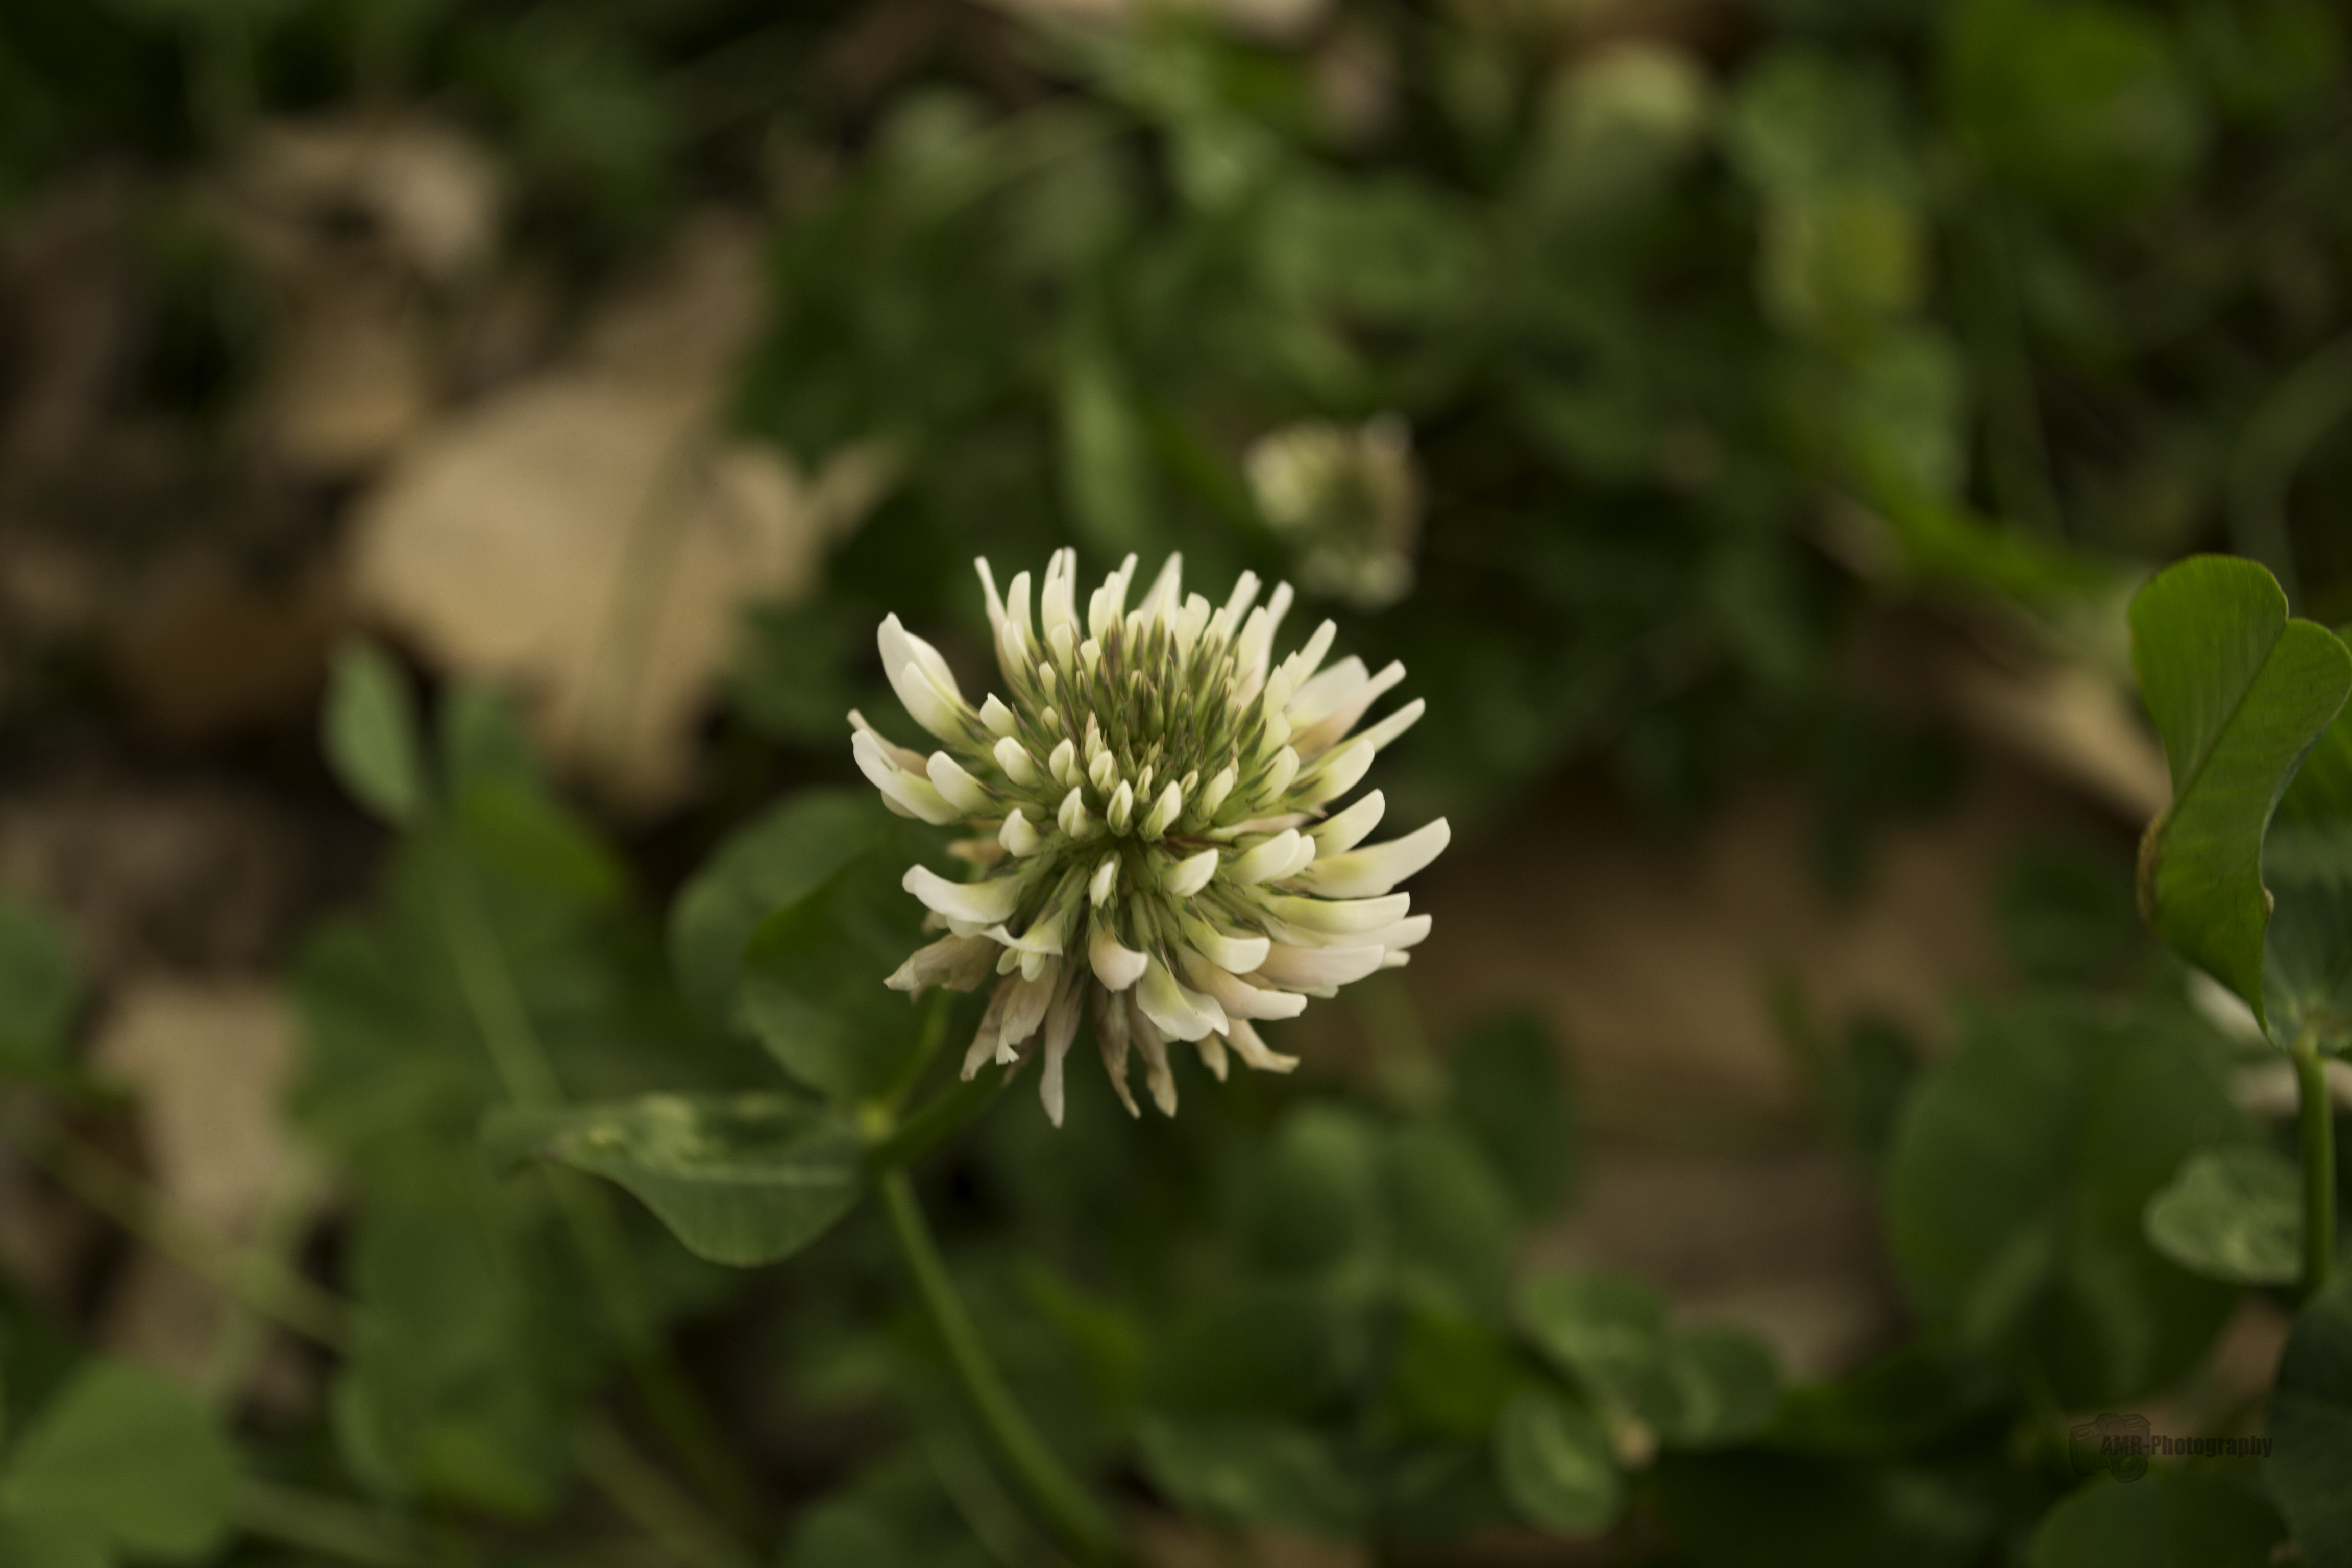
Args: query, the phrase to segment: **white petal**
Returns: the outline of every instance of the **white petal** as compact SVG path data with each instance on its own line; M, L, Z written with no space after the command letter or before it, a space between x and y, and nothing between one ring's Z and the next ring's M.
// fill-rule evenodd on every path
M885 983L889 988L917 994L935 984L959 991L971 991L986 978L999 951L996 943L984 936L950 936L939 940L915 952Z
M1294 743L1305 756L1317 756L1344 738L1376 699L1401 681L1406 672L1402 664L1392 662L1377 675L1361 683L1328 712L1310 720L1299 715L1297 701L1293 704Z
M1350 699L1369 679L1369 670L1360 658L1351 655L1300 683L1286 712L1296 727L1303 728L1323 719Z
M1318 848L1317 841L1309 835L1301 833L1297 847L1288 862L1269 879L1275 881L1286 881L1302 872L1317 858Z
M1374 790L1309 831L1318 842L1319 859L1336 857L1354 848L1377 826L1384 813L1385 802L1382 791Z
M1203 1063L1219 1082L1226 1081L1228 1075L1227 1058L1223 1040L1218 1033L1211 1032L1193 1043Z
M999 635L1000 665L1007 679L1018 684L1022 676L1035 661L1035 642L1029 610L1031 579L1024 571L1014 577L1007 596L1004 624Z
M1138 613L1148 620L1166 621L1181 603L1181 553L1171 553L1139 606Z
M1102 992L1096 992L1097 1041L1108 1075L1121 1103L1131 1117L1140 1116L1127 1079L1127 1065L1131 1036L1132 1014L1126 996Z
M1069 791L1057 812L1056 822L1061 831L1074 839L1083 840L1095 837L1098 829L1098 823L1085 808L1081 788L1074 786Z
M1071 739L1065 737L1055 746L1048 758L1047 769L1055 783L1066 788L1074 788L1078 782L1076 745Z
M1010 736L1017 726L1017 715L992 692L984 700L980 715L982 722L991 732L1001 737Z
M1013 987L1001 1019L995 1056L1000 1062L1012 1062L1017 1054L1013 1048L1032 1037L1045 1020L1059 979L1058 965L1052 966L1034 979L1025 977L1009 984Z
M927 763L927 773L930 781L947 801L968 814L981 814L992 811L996 799L953 758L943 751L932 753Z
M913 664L944 697L961 706L965 702L950 667L932 645L905 630L895 613L886 617L879 629L877 639L887 669Z
M1123 992L1138 983L1150 962L1146 954L1127 948L1118 942L1107 921L1098 918L1092 921L1087 955L1094 973L1106 990L1114 993Z
M1269 879L1283 872L1297 858L1301 837L1294 828L1276 835L1227 863L1224 868L1224 881L1236 886L1247 886Z
M1090 878L1088 891L1090 900L1097 909L1108 903L1116 885L1120 858L1115 854L1105 856Z
M1139 1006L1130 1001L1130 1032L1136 1047L1145 1059L1147 1081L1155 1104L1164 1116L1173 1117L1177 1109L1177 1092L1160 1032Z
M1227 1043L1241 1056L1244 1062L1255 1069L1280 1073L1291 1072L1298 1064L1298 1058L1270 1052L1249 1023L1235 1017L1227 1032Z
M1025 956L1057 957L1064 952L1068 920L1058 913L1055 917L1034 921L1026 932L1016 937L1002 923L991 927L982 934L995 943Z
M1391 925L1404 918L1410 907L1410 894L1397 893L1381 897L1349 900L1326 900L1267 894L1261 900L1262 907L1277 919L1309 931L1338 934L1360 934Z
M915 664L902 665L891 682L908 713L925 730L939 739L952 742L967 739L961 721L964 710L940 692Z
M1378 942L1393 956L1398 952L1412 948L1426 939L1432 930L1433 917L1427 914L1410 916L1387 927L1363 933L1361 939L1365 942Z
M929 644L905 631L894 614L884 620L877 635L886 674L902 705L919 725L940 739L952 741L965 738L961 720L969 710L944 660Z
M1361 735L1359 740L1368 743L1376 752L1391 744L1413 725L1425 711L1426 703L1424 699L1416 699L1392 713Z
M1050 643L1055 633L1070 626L1075 619L1075 591L1076 552L1066 548L1050 556L1040 596L1040 625L1042 636Z
M1127 598L1137 557L1130 552L1118 570L1109 574L1089 600L1087 626L1087 634L1097 640L1107 637L1125 617Z
M1264 687L1272 643L1280 623L1294 597L1289 584L1279 584L1266 605L1250 614L1243 626L1236 651L1237 673L1237 695L1244 703L1254 700Z
M1285 744L1276 753L1259 789L1260 798L1270 802L1280 801L1289 789L1300 767L1300 756L1295 749Z
M1307 644L1284 662L1287 687L1294 691L1313 677L1326 657L1336 637L1337 624L1328 618L1319 625ZM1291 699L1286 695L1282 707L1289 707Z
M923 753L892 742L877 731L859 711L853 710L848 714L854 731L867 735L884 754L904 770L919 775L924 773L927 759Z
M1349 793L1361 780L1370 768L1378 749L1367 737L1359 737L1325 754L1295 790L1292 803L1310 809Z
M1169 1037L1193 1042L1213 1029L1223 1029L1228 1022L1223 1008L1213 998L1182 986L1158 959L1150 959L1136 989L1137 1003L1155 1025Z
M1008 815L1000 830L998 840L1009 853L1017 858L1034 854L1043 846L1045 839L1028 821L1019 808L1015 807Z
M1167 785L1144 822L1139 835L1148 841L1156 841L1163 837L1167 828L1178 818L1182 805L1182 792L1180 784L1172 780Z
M1291 812L1239 822L1215 829L1216 836L1229 843L1252 835L1276 835L1289 830L1305 828L1311 820L1306 812Z
M1403 837L1318 859L1296 876L1302 888L1328 898L1356 899L1381 895L1430 864L1450 844L1450 826L1443 816Z
M961 1068L961 1078L969 1080L997 1054L1001 1021L1010 1000L1013 987L1020 984L1018 980L1005 980L992 993Z
M1008 921L1016 911L1023 890L1022 879L1012 875L973 884L951 883L920 865L909 868L902 879L902 887L932 910L951 920L984 926L999 924Z
M1214 876L1220 858L1219 850L1211 847L1187 858L1166 864L1160 877L1163 889L1179 899L1189 899L1200 891Z
M1006 617L1005 606L995 584L988 561L982 557L976 559L974 564L982 586L992 634L1001 637Z
M1187 977L1203 994L1216 1001L1230 1018L1258 1019L1277 1019L1296 1016L1305 1009L1307 998L1293 993L1255 987L1199 953L1186 948L1179 955Z
M1171 628L1180 659L1190 660L1211 617L1212 610L1208 601L1202 595L1195 594L1189 596L1181 612L1172 619Z
M1121 780L1107 803L1105 809L1105 818L1114 834L1125 834L1131 825L1134 802L1134 790L1129 782ZM1107 763L1110 760L1107 754L1100 760Z
M1203 819L1213 817L1230 794L1237 779L1236 770L1230 763L1214 775L1204 788L1200 800L1200 808Z
M1228 600L1221 612L1230 624L1237 625L1241 623L1253 605L1261 584L1254 573L1244 571L1237 580Z
M996 742L993 754L999 765L1013 784L1024 786L1032 786L1039 782L1040 774L1034 759L1025 748L1016 740L1008 736Z
M1054 1126L1062 1126L1065 1106L1064 1083L1065 1059L1075 1039L1087 987L1067 975L1048 1013L1045 1024L1045 1058L1041 1079L1041 1098Z
M870 731L860 730L853 735L853 754L862 773L882 792L886 799L907 813L936 826L962 820L965 814L946 800L926 776L900 769Z
M1204 921L1187 913L1179 916L1180 930L1188 944L1215 963L1234 974L1246 974L1256 971L1264 963L1271 944L1269 939L1263 936L1234 936L1214 928Z
M1286 988L1301 989L1342 985L1362 978L1379 969L1385 950L1377 946L1337 947L1300 947L1276 942L1256 973Z

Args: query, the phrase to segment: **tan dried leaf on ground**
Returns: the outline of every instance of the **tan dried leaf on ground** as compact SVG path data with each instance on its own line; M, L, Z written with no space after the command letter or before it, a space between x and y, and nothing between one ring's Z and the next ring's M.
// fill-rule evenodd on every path
M425 277L444 280L485 260L495 238L502 199L501 182L488 153L457 127L420 113L402 113L280 121L263 127L251 138L225 176L230 197L251 221L270 226L280 245L305 246L320 229L357 213L399 258Z
M295 1051L293 1021L278 993L247 981L200 982L154 977L130 984L102 1025L93 1047L93 1066L133 1089L152 1177L165 1204L211 1235L240 1246L252 1240L287 1182L308 1180L285 1133L278 1108ZM195 1381L208 1374L229 1317L229 1306L215 1289L157 1255L137 1254L108 1303L106 1338L117 1349Z
M258 432L279 458L299 468L329 475L363 473L423 426L441 397L440 376L422 296L478 274L497 238L501 185L489 154L458 129L422 114L399 112L277 122L258 129L204 193L212 214L248 258L268 276L283 307L259 400Z
M703 234L689 243L664 285L637 292L591 331L580 362L527 381L440 426L398 462L358 517L351 571L357 602L448 669L520 689L551 753L631 806L652 808L677 799L690 783L694 726L730 651L739 608L754 600L789 599L809 584L825 545L879 496L889 468L874 451L849 452L812 479L767 448L722 437L712 422L728 361L754 325L757 297L750 238Z
M318 266L289 281L286 289L287 317L280 329L262 394L260 426L268 444L281 458L301 470L330 475L360 475L385 458L425 425L439 399L438 377L430 347L403 284L352 268Z

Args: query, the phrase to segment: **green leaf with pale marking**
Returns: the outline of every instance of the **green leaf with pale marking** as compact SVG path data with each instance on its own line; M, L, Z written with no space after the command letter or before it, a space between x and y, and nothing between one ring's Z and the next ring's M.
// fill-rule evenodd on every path
M324 710L321 739L327 759L343 786L362 805L391 824L404 825L413 820L424 803L424 784L414 696L403 674L383 649L364 641L351 641L337 652Z
M2301 1272L2302 1203L2299 1174L2294 1164L2263 1145L2249 1143L2200 1152L2189 1159L2172 1180L2150 1199L2143 1218L2147 1239L2158 1251L2182 1267L2210 1279L2248 1285L2287 1283Z
M1597 1396L1639 1418L1668 1447L1692 1448L1726 1446L1752 1436L1767 1427L1779 1409L1782 1392L1779 1371L1769 1351L1745 1335L1712 1326L1680 1328L1669 1323L1664 1298L1639 1282L1602 1274L1552 1274L1531 1279L1519 1295L1518 1318L1540 1352Z
M2173 783L2173 802L2142 841L2140 901L2151 925L2169 945L2236 992L2261 1017L2265 1014L2265 940L2272 921L2272 898L2263 882L2263 842L2273 816L2297 767L2352 693L2352 651L2324 626L2289 617L2286 598L2268 572L2253 562L2200 556L2173 566L2143 588L2130 609L2134 657L2145 700L2162 735Z
M1516 1395L1504 1409L1495 1429L1495 1461L1503 1493L1515 1510L1529 1522L1550 1532L1573 1538L1598 1535L1614 1522L1623 1505L1623 1486L1601 1423L1591 1413L1552 1393L1531 1389Z
M2278 1514L2255 1488L2194 1469L2157 1468L2136 1483L2123 1483L2103 1475L2063 1500L2045 1516L2034 1534L2027 1557L2028 1568L2267 1568L2284 1532Z
M495 1112L484 1134L493 1153L514 1160L536 1155L613 1180L645 1202L691 1252L724 1265L750 1267L778 1261L803 1248L850 1210L863 1194L866 1178L861 1142L852 1130L803 1100L770 1093L730 1096L648 1096L634 1101L544 1111Z
M2281 1360L2266 1424L2275 1444L2268 1478L2303 1553L2304 1568L2352 1568L2352 1275L2339 1275L2331 1288L2306 1306L2298 1317Z
M209 1413L197 1396L151 1372L122 1363L100 1360L78 1374L44 1409L11 1456L0 1485L0 1514L12 1529L48 1543L68 1563L87 1541L144 1558L183 1563L209 1555L227 1534L235 1486L235 1458Z
M1138 1430L1143 1469L1155 1485L1186 1510L1231 1522L1283 1527L1334 1539L1356 1535L1363 1530L1372 1500L1368 1478L1347 1443L1296 1422L1256 1416L1181 1417L1146 1416Z

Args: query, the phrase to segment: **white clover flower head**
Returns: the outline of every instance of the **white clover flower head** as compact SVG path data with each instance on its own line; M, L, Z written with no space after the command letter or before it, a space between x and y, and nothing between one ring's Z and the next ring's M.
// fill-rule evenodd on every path
M914 953L887 983L912 994L938 984L968 991L999 975L962 1068L968 1079L988 1061L1014 1064L1042 1042L1041 1097L1056 1126L1064 1115L1064 1061L1087 1009L1112 1082L1130 1114L1139 1113L1127 1080L1129 1052L1142 1056L1150 1093L1165 1114L1177 1107L1166 1042L1190 1041L1220 1079L1230 1050L1253 1068L1286 1073L1297 1062L1266 1047L1254 1023L1297 1016L1308 999L1406 959L1431 927L1393 888L1444 849L1451 832L1442 817L1402 838L1365 847L1384 809L1380 791L1332 810L1424 709L1418 699L1353 734L1373 702L1403 678L1401 664L1372 674L1353 656L1325 667L1337 628L1327 620L1297 652L1276 662L1273 639L1293 595L1286 584L1258 606L1258 580L1245 573L1222 608L1181 588L1181 558L1173 556L1131 610L1132 556L1079 606L1074 551L1050 560L1032 613L1032 578L1023 572L1001 596L986 561L978 562L1006 691L971 705L938 652L889 616L877 636L888 679L914 721L943 744L928 757L886 741L853 711L853 747L860 768L898 814L977 831L955 853L982 868L980 879L956 883L917 865L903 879L948 934Z
M1370 611L1387 606L1410 593L1414 578L1413 554L1421 525L1421 483L1408 425L1398 416L1384 415L1355 426L1315 420L1286 426L1257 439L1246 454L1245 468L1255 503L1270 526L1293 549L1298 574L1307 589Z

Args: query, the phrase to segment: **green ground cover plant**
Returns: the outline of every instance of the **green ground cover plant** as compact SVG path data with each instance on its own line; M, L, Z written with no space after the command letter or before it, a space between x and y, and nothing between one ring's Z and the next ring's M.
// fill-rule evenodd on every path
M763 321L729 379L725 425L808 468L863 449L889 475L872 512L826 548L813 592L745 615L696 805L656 827L602 813L542 758L509 693L359 637L341 645L306 742L383 847L366 891L306 929L282 974L301 1038L286 1118L333 1200L236 1244L176 1212L136 1171L126 1096L81 1054L92 988L56 910L0 901L0 1129L52 1186L232 1300L243 1325L198 1390L139 1368L0 1272L0 1563L825 1568L1151 1562L1153 1521L1238 1561L1297 1535L1383 1563L1441 1563L1503 1539L1633 1564L2352 1564L2352 1319L2328 1067L2352 1042L2352 616L2345 36L2335 11L2296 0L1704 5L1596 28L1537 5L1349 5L1271 36L1171 5L1093 29L920 5L896 65L857 74L849 5L26 3L0 17L0 222L107 160L134 168L152 335L128 397L226 469L278 303L184 198L256 124L330 105L437 105L496 147L518 191L517 256L564 308L712 200L764 226ZM1390 899L1418 861L1324 838L1363 782L1400 827L1501 831L1565 767L1601 778L1651 825L1690 826L1744 780L1798 779L1815 803L1822 884L1864 885L1874 825L1931 815L1967 785L1962 741L1853 677L1871 634L1923 622L2135 682L2172 780L2133 872L2095 840L2020 858L1991 912L2015 984L1956 1001L1948 1050L1867 1022L1820 1041L1787 1009L1817 1121L1869 1184L1906 1331L1866 1365L1822 1381L1628 1273L1524 1263L1579 1200L1578 1091L1541 1017L1509 1007L1432 1041L1390 959L1446 934ZM2128 1447L2250 1305L2293 1316L2272 1386L2254 1407L2194 1414L2194 1458ZM1228 678L1184 661L1244 629L1150 587L1175 552L1192 585L1295 582L1297 606ZM1381 1026L1371 1071L1285 1074L1280 1009L1305 994ZM1305 738L1395 658L1395 753L1338 786L1339 733ZM1055 647L1044 563L1071 548L1092 583L1132 555L1141 573L1097 625L1081 591ZM281 1337L326 1392L293 1420L229 1394ZM2282 1060L2298 1086L2291 1126L2241 1102L2247 1076ZM83 700L69 670L9 719L13 738ZM1088 695L1105 747L1063 695L1134 656L1141 679ZM1178 758L1231 696L1259 726ZM1036 605L1021 673L980 679ZM1089 1040L1110 1070L1059 1070Z

